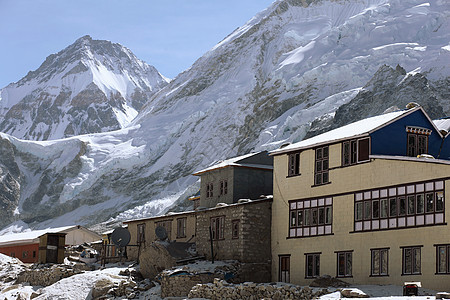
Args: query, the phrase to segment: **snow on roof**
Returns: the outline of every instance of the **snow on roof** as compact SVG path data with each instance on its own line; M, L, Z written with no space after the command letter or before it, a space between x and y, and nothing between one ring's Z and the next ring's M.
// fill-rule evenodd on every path
M448 132L450 131L450 117L445 118L436 120L433 120L433 122L438 129L440 130L444 130Z
M369 134L371 132L397 119L402 116L422 108L416 106L415 108L388 113L381 115L368 118L343 126L308 139L287 146L273 151L270 154L279 154L295 150L303 149L318 145L360 136Z
M269 169L273 169L273 167L268 165L258 164L247 164L243 163L239 164L238 162L249 157L250 157L258 154L262 152L257 152L255 153L251 153L236 157L231 158L226 160L220 161L218 163L211 166L202 170L198 171L192 174L197 176L200 175L205 172L230 166L242 166L260 168Z
M77 227L77 225L71 225L73 226L68 226L55 228L51 228L40 230L31 231L20 233L12 234L1 236L0 237L0 245L24 243L32 242L37 239L41 236L47 233L64 233L75 227Z

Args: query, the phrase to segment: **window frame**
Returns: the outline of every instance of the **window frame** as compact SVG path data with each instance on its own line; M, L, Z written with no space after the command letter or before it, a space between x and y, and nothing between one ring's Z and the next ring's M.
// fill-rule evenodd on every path
M299 151L297 152L289 153L288 156L288 177L297 176L301 175L300 170L300 164L301 152Z
M314 253L305 253L305 278L308 279L320 277L320 258L321 252L316 252ZM311 268L309 268L309 265L311 261ZM311 273L309 272L311 269Z
M239 237L240 221L240 219L234 219L236 220L232 220L232 239L238 239Z
M370 161L370 148L371 142L370 137L362 137L364 138L355 139L342 142L341 151L341 167L345 167L365 162ZM363 142L367 142L367 152L362 153L361 150L363 146ZM366 154L368 156L362 156Z
M186 237L186 233L187 217L176 218L177 222L177 238L184 238Z
M330 235L334 233L332 228L333 222L333 197L325 197L323 198L318 198L299 200L293 200L289 201L288 238L302 238L314 236Z
M421 256L421 249L424 245L419 245L417 246L408 246L400 247L402 250L402 276L421 275L421 263L422 265ZM406 253L407 251L411 251L411 272L407 272L406 268L407 268L407 261ZM418 261L416 261L417 257L417 251L418 249L419 259L419 265L417 266L412 265ZM417 273L413 270L418 269Z
M210 226L212 234L211 238L214 241L224 240L225 239L224 235L225 219L225 215L220 215L222 216L218 216L210 217Z
M214 186L212 182L210 182L206 184L206 198L212 198L214 193L213 192Z
M352 275L353 269L353 260L352 258L353 250L348 250L344 251L336 251L336 278L351 278L354 276ZM344 258L344 273L342 276L340 273L341 268L340 267L340 257ZM350 261L350 272L348 271L349 263Z
M430 129L424 128L415 127L407 126L406 130L407 134L406 143L406 156L412 157L416 157L422 154L428 154L429 146L429 137L432 132ZM413 142L411 144L410 141L412 138Z
M145 243L145 230L146 224L144 223L139 223L141 224L137 224L137 244L140 244Z
M314 186L317 186L326 184L330 183L329 172L329 145L325 145L317 148L315 148L314 153L315 157L314 164ZM320 181L317 179L320 178ZM323 179L326 178L326 180ZM326 157L325 155L326 152Z
M389 247L384 247L386 248L378 248L370 249L371 253L371 267L370 276L373 277L384 277L389 276ZM374 257L376 253L378 253L379 261L378 270L375 270L375 261ZM383 269L383 263L384 261L382 253L386 253L385 259L386 259L385 263L386 267L386 271L384 274Z
M220 193L218 193L222 196L223 195L227 195L228 191L228 184L227 179L223 179L222 181L221 179L219 183L220 187Z
M438 245L434 245L436 249L436 270L435 275L450 275L450 244L436 244ZM444 254L444 258L445 270L441 272L440 265L440 253L439 248L443 248L445 249Z

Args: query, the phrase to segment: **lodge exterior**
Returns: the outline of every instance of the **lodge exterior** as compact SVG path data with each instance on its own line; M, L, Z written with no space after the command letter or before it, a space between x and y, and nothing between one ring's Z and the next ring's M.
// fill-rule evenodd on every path
M447 223L450 218L449 202L450 196L450 151L448 135L449 120L433 123L420 106L409 109L366 119L273 151L274 163L274 190L272 209L272 280L308 285L317 277L325 274L340 278L352 284L390 284L401 285L408 281L421 281L423 287L450 291L450 228Z

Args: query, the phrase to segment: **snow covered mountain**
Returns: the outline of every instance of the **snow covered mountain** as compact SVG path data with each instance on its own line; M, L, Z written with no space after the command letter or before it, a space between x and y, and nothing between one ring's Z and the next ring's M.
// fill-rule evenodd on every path
M401 107L410 99L432 108L433 118L450 114L449 91L450 75L450 6L447 1L403 0L363 0L329 1L279 0L232 33L147 101L136 118L125 128L117 131L81 136L58 141L28 142L1 133L0 148L0 184L0 200L11 203L0 225L5 226L12 222L19 227L26 223L34 227L57 226L76 223L91 224L107 220L112 223L122 219L155 215L174 205L183 206L187 197L196 192L198 182L191 173L218 160L254 150L274 149L283 143L299 141L309 134L374 114L379 114L394 105ZM356 114L339 113L340 106L343 112L355 107L360 108Z
M81 134L110 131L122 128L130 123L142 106L151 95L167 84L167 80L153 67L140 60L128 49L119 44L115 44L108 41L94 40L89 36L84 36L71 45L56 54L51 54L37 70L29 72L26 77L0 90L0 131L25 139L36 140L57 139Z

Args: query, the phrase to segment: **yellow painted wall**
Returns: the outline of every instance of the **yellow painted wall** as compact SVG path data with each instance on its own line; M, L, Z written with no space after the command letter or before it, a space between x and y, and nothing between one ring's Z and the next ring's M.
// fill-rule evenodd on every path
M400 184L425 181L439 178L450 177L450 165L424 162L375 159L370 162L341 168L341 144L330 145L330 184L313 187L314 179L314 150L302 151L300 169L301 175L287 178L288 155L287 154L274 156L274 199L272 209L272 272L273 280L278 280L278 269L279 255L290 254L291 282L304 285L308 284L313 280L305 278L305 253L321 252L320 261L320 274L336 275L337 255L335 251L353 250L353 277L343 279L347 282L357 284L392 284L401 285L406 281L421 281L424 287L433 289L450 291L450 275L436 275L436 244L450 243L450 227L446 225L352 233L354 228L354 192L368 189L385 187ZM342 194L333 198L333 216L332 229L333 235L287 239L289 224L289 200L312 198ZM414 246L423 245L421 249L421 267L422 275L409 275L401 276L402 268L402 253L401 246ZM389 247L389 277L370 277L371 248ZM450 179L445 181L445 206L450 208ZM445 223L450 221L450 209L445 210Z

